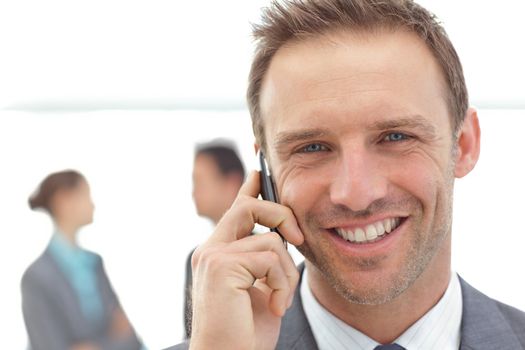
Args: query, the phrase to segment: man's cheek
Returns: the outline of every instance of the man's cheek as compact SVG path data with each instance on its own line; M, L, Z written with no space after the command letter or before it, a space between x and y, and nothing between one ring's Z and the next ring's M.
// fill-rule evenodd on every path
M281 204L290 207L295 212L299 209L298 205L301 203L300 196L301 198L300 192L297 191L296 184L292 183L287 183L285 182L279 198Z

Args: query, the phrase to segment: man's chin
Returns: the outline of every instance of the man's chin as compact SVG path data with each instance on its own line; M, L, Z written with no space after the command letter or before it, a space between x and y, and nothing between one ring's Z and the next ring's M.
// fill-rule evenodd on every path
M360 281L360 283L355 283L352 281L340 281L332 278L329 282L334 289L342 298L351 303L355 304L375 306L385 304L390 302L399 296L406 288L403 287L399 288L395 288L382 284L378 284L366 283L366 281Z
M364 269L358 268L354 271L337 265L332 265L325 261L317 259L309 250L303 248L301 252L306 258L306 264L310 272L322 278L322 284L334 290L343 299L353 304L368 305L379 305L387 303L395 299L407 289L410 285L410 279L398 274L397 276L392 276L393 271L386 271L378 269L366 268ZM341 265L346 266L343 262Z

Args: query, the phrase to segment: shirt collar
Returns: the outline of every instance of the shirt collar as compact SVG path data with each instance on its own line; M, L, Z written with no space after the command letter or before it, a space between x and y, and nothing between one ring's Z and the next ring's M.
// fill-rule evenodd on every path
M449 284L445 293L438 303L402 334L395 342L409 350L421 349L438 350L458 350L460 342L460 331L462 312L462 298L459 280L455 273L451 273ZM300 290L303 307L314 336L320 350L355 350L371 350L379 344L371 338L350 326L332 314L321 305L313 295L307 281L307 269L305 268L303 274Z

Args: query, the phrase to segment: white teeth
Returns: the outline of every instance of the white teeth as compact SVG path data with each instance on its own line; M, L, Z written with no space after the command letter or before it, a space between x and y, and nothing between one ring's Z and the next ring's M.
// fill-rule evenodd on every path
M386 219L385 221L384 219L384 225L386 233L390 233L392 229L391 222L391 220L390 219Z
M390 233L398 227L400 223L400 218L389 218L384 220L376 222L372 224L368 225L364 228L356 228L354 231L350 230L345 230L341 228L337 228L336 231L341 237L348 241L362 243L368 241L373 241L382 236L386 233Z
M367 240L373 240L377 238L378 236L378 234L374 225L368 225L366 228L366 236Z
M374 224L375 225L378 236L382 236L385 232L385 229L383 223L380 221L379 221Z
M355 239L358 242L362 242L366 240L366 236L364 231L362 229L358 228L354 231Z
M355 241L355 237L353 232L350 230L344 230L339 228L335 230L338 234L340 236L346 240L349 241L353 242Z

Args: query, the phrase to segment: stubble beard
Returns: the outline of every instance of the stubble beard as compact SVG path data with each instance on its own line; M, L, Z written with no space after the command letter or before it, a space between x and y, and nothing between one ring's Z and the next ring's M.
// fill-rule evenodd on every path
M412 238L406 252L400 271L386 276L379 274L364 288L355 287L350 280L345 279L345 272L340 270L337 265L344 266L352 266L361 272L372 271L382 264L383 257L360 258L352 257L341 257L334 254L327 240L321 239L313 240L312 245L319 249L312 249L308 239L298 249L305 257L311 263L318 269L328 285L350 303L365 305L379 305L387 303L395 299L411 286L425 270L444 242L449 234L452 220L451 211L452 194L445 191L441 194L447 197L442 201L438 199L434 219L427 230L423 226L423 206L416 198L408 198L394 204L388 204L381 200L371 204L370 208L360 213L348 213L349 209L331 208L320 212L329 214L320 216L312 212L305 214L306 223L300 225L302 229L307 228L305 232L309 232L311 238L325 233L315 233L316 228L320 227L319 223L327 220L334 219L340 215L369 216L394 205L398 208L411 208L409 233ZM333 262L338 259L339 265Z

